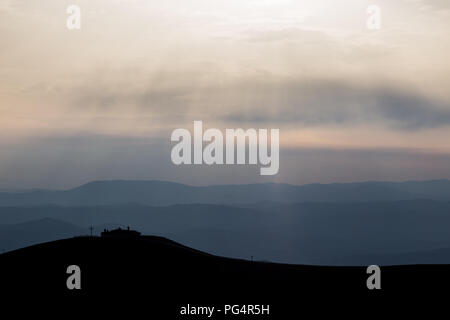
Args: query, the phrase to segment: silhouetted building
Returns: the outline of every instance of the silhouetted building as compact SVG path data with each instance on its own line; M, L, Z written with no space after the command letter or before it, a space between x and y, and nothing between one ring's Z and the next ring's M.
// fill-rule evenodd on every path
M102 237L138 237L142 234L139 232L134 230L130 230L130 229L128 226L127 229L121 229L120 227L118 228L113 230L109 230L105 229L104 230L101 234Z

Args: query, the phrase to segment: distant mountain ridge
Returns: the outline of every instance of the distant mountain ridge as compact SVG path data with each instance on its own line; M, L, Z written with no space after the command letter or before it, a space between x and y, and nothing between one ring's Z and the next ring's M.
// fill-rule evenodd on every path
M133 203L147 205L163 206L175 204L191 204L195 203L216 204L244 204L262 202L296 203L301 202L354 202L377 201L392 201L422 199L442 201L450 201L450 180L415 181L401 182L371 182L297 185L269 183L265 184L231 185L193 186L172 182L152 180L135 181L131 180L110 180L108 181L94 181L72 189L59 191L49 190L39 190L18 192L0 192L0 206L31 206L49 204L72 206L112 205Z

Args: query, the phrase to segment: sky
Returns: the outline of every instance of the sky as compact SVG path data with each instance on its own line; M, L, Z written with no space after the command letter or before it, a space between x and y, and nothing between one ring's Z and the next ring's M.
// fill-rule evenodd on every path
M399 181L450 178L450 58L450 2L445 0L302 0L164 0L2 0L0 4L0 163L0 188L67 188L98 179L161 179L199 185L233 183L276 182L296 184L383 180ZM170 159L170 133L177 128L193 129L193 120L202 120L206 128L280 128L280 170L277 176L261 177L254 166L174 166ZM382 10L381 30L367 30L367 6L377 4ZM66 9L71 3L81 7L81 30L68 30Z

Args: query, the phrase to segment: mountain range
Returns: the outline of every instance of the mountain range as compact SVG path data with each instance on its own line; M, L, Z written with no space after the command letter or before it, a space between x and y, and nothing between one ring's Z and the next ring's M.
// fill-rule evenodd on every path
M164 236L194 248L210 253L228 257L298 264L331 265L403 264L430 263L445 263L449 261L450 245L450 202L447 198L450 184L447 180L417 182L372 182L343 184L294 186L281 184L264 184L260 185L196 187L167 182L151 181L109 181L93 182L74 189L63 191L37 190L0 193L0 251L9 251L33 244L70 237L89 234L99 235L103 229L129 226L146 234Z
M64 190L45 190L41 189L21 192L0 192L0 206L25 206L49 204L73 206L113 205L117 204L132 203L161 206L175 204L203 203L210 204L239 204L263 202L280 202L285 203L308 202L347 202L390 201L424 199L443 201L450 201L450 180L395 182L371 182L349 183L295 185L268 183L264 184L230 185L195 186L163 181L138 181L112 180L110 181L94 181L72 189Z

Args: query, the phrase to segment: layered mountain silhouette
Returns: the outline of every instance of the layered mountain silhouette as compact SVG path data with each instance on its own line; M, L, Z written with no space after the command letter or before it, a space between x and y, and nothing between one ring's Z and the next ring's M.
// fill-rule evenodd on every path
M392 202L342 203L337 204L325 203L276 204L254 205L250 208L231 206L198 204L157 207L138 205L125 205L82 207L45 206L31 207L4 207L0 209L0 251L17 249L27 245L73 236L90 234L89 228L93 225L93 234L98 235L105 228L132 226L147 233L169 237L189 246L211 253L236 258L248 258L253 255L257 260L320 265L365 265L369 262L384 265L414 263L443 263L449 258L444 253L429 256L429 251L450 247L450 233L448 229L450 222L450 203L424 200ZM407 254L417 253L415 260L400 258ZM420 259L423 254L428 254L426 259Z
M426 199L444 201L450 201L450 180L398 182L373 182L330 184L313 184L298 186L283 184L222 185L199 187L164 181L129 181L114 180L110 181L97 181L88 183L76 188L62 191L39 190L18 192L0 192L0 206L24 206L50 204L69 206L111 205L127 203L135 203L149 205L164 205L202 203L211 204L240 204L262 202L280 202L284 203L303 202L354 202L377 201L391 201L421 199Z
M236 186L193 187L174 183L151 181L114 181L94 182L68 191L51 191L39 190L0 194L1 198L17 204L0 206L0 252L5 252L33 244L91 233L98 236L104 228L131 226L147 234L154 234L167 237L194 248L213 254L235 258L248 259L253 256L254 260L313 265L359 265L376 264L383 265L424 263L435 264L449 262L450 234L450 201L445 200L450 189L446 180L436 181L396 183L365 183L297 186L271 184ZM376 188L375 200L367 200ZM203 201L206 203L183 203L183 201ZM145 204L159 201L159 205ZM359 199L348 202L343 199ZM318 201L325 198L331 201ZM178 204L161 205L174 202Z

